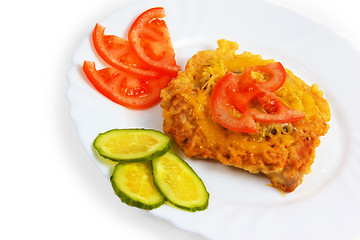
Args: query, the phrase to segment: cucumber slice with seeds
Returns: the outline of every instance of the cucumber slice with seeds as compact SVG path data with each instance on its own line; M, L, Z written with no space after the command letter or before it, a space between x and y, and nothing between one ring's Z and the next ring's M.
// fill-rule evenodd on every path
M171 146L171 141L169 137L159 131L148 129L113 129L104 133L100 133L94 141L93 146L102 157L115 161L122 162L138 162L150 160L155 157L161 156L169 150Z
M177 207L192 212L204 210L208 207L209 195L203 182L188 164L174 153L169 152L162 156L152 160L152 164L154 180L154 184L161 194L163 194L168 202Z
M137 207L142 209L149 210L154 209L161 206L164 202L164 197L160 194L156 188L153 183L153 179L151 166L151 162L139 162L135 163L118 163L115 167L112 175L110 179L113 188L115 193L122 201L130 206Z

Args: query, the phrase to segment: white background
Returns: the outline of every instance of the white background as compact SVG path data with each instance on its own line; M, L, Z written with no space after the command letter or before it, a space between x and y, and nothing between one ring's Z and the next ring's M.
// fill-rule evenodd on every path
M123 205L114 193L109 183L91 161L83 149L69 116L69 104L66 97L68 84L66 76L71 63L71 58L81 42L88 35L95 23L109 16L132 0L73 0L51 1L37 0L23 1L10 1L0 8L1 29L0 46L1 73L0 78L1 127L0 208L0 239L117 239L178 240L183 239L196 240L203 239L194 234L181 231L165 221L158 219L143 211ZM360 52L360 17L358 0L269 0L267 1L288 8L324 25L350 41L356 50Z

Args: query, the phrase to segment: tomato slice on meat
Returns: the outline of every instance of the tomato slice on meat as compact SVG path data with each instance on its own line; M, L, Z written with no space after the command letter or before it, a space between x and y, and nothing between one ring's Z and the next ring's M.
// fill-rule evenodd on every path
M273 92L279 89L284 83L286 79L286 71L280 62L275 62L267 65L246 68L240 77L239 82L239 91L233 91L232 97L234 106L242 112L248 111L255 121L265 123L289 123L298 121L305 117L305 115L299 111L287 107ZM264 82L258 82L251 78L251 72L255 72L253 71L262 73L268 76ZM255 109L252 109L248 106L251 100L256 97L262 106L264 111L262 112Z
M304 118L306 116L302 112L288 107L282 102L280 98L273 93L263 88L263 93L257 97L259 101L264 108L265 112L260 112L254 109L250 109L250 113L253 117L255 121L266 123L290 123L298 121Z
M281 63L272 63L267 65L254 67L245 68L240 77L237 74L229 72L215 84L211 99L211 107L213 115L217 122L223 126L231 130L251 133L257 133L256 122L267 123L287 123L299 121L306 116L299 111L288 107L273 92L280 88L284 83L286 79L286 73ZM251 77L251 72L255 72L266 74L266 80L259 82ZM249 106L254 99L260 102L263 112Z
M98 54L105 62L114 67L122 70L128 72L142 76L151 76L149 77L159 76L158 72L151 70L139 60L134 52L130 47L128 41L117 36L113 35L104 35L105 29L106 28L101 25L97 23L92 33L92 38L95 49Z
M224 127L236 131L252 133L256 133L257 129L255 121L249 113L249 111L245 111L241 113L236 109L232 103L232 99L231 97L234 91L237 91L238 85L237 75L229 72L215 84L212 94L210 103L213 116L218 123Z
M165 17L165 10L161 7L156 8L152 8L144 12L134 21L128 33L128 37L130 45L138 57L144 64L153 69L172 76L176 76L180 68L176 63L175 58L175 53L172 44L167 26L164 20L160 19Z
M159 78L149 78L141 77L128 73L122 71L112 67L104 68L100 70L96 70L94 62L88 61L84 61L83 66L83 71L93 86L102 94L114 102L126 107L136 109L141 109L148 108L156 104L161 100L160 95L161 89L167 86L171 79L169 76L163 76Z
M259 82L258 84L265 89L266 89L271 92L273 92L277 90L285 83L286 77L286 72L283 66L280 62L275 62L265 65L252 67L248 69L253 72L260 72L264 74L268 77L267 78L264 82ZM251 74L246 76L251 77Z

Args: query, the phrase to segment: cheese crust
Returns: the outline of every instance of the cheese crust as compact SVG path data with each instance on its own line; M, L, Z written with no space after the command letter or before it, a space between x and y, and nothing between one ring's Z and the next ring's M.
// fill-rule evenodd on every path
M206 50L198 52L188 61L184 71L179 72L178 77L170 82L167 88L163 89L161 93L163 113L163 130L184 152L186 156L204 159L214 159L224 164L240 168L254 174L261 173L269 178L273 186L287 192L292 192L302 181L304 175L311 172L311 166L315 157L315 150L320 144L319 137L325 135L329 128L328 122L331 116L329 104L323 97L323 93L315 83L311 87L293 74L290 70L286 69L287 77L283 86L274 92L288 107L299 110L307 116L302 120L294 123L282 124L277 123L269 124L257 123L258 133L252 134L232 131L221 126L212 116L210 102L212 90L217 81L228 71L241 73L245 67L265 65L275 61L271 59L265 60L260 56L247 52L236 54L238 47L237 43L222 39L218 41L219 47L215 50Z

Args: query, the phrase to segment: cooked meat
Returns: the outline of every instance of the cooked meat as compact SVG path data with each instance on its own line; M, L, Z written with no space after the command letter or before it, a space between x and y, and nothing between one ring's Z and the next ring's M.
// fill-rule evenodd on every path
M291 72L286 69L287 77L283 86L274 92L288 107L299 110L307 116L298 122L285 124L275 123L269 124L257 123L258 133L251 133L236 132L223 127L213 118L210 105L210 100L213 87L220 78L228 71L241 73L245 67L263 65L273 62L275 60L263 60L260 56L245 52L239 55L234 52L239 48L236 43L225 40L218 40L218 50L206 50L197 53L189 60L184 71L178 73L178 77L170 82L169 86L161 92L164 122L163 126L164 132L172 138L188 157L216 159L222 163L244 169L251 173L263 173L269 178L273 186L287 192L293 191L302 181L304 175L311 172L311 166L315 157L315 149L320 143L319 137L325 135L330 127L327 123L330 119L330 109L327 101L323 98L323 94L316 84L309 86Z

